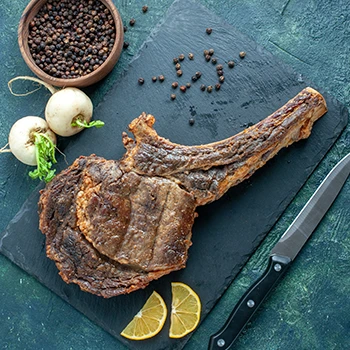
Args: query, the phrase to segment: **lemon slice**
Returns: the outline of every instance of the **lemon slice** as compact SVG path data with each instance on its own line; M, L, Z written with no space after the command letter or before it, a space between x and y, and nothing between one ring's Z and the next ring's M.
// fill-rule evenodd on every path
M165 322L167 315L167 309L163 299L158 293L154 291L148 299L142 308L134 317L131 321L121 333L121 335L129 339L134 340L142 340L150 338L154 336L160 332Z
M172 282L172 297L171 320L169 335L170 338L180 338L186 335L194 330L197 326L200 320L201 304L200 300L197 294L187 285L183 283L177 282Z

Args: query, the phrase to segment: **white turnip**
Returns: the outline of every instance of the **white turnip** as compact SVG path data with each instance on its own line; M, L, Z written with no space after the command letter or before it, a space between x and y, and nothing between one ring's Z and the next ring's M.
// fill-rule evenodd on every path
M37 169L29 173L30 177L35 178L39 178L48 182L53 178L55 171L51 169L52 164L56 163L55 154L56 136L50 129L46 121L40 117L34 116L27 116L18 120L12 127L9 134L8 143L9 149L2 148L0 152L11 152L18 160L27 165L37 166Z
M68 87L54 93L50 98L46 106L45 113L45 117L51 129L57 134L61 136L70 136L76 134L86 127L97 126L90 123L93 112L93 106L89 97L82 91L76 88ZM97 122L91 122L94 124Z
M93 106L89 97L82 91L76 88L70 87L64 88L60 90L56 90L53 86L33 77L20 76L13 79L8 83L9 88L12 94L21 96L29 94L15 94L12 90L12 83L16 80L28 80L36 82L46 87L52 94L45 108L45 118L51 130L53 130L57 135L64 136L71 136L81 131L85 128L96 127L101 127L105 124L101 121L91 121L93 110Z

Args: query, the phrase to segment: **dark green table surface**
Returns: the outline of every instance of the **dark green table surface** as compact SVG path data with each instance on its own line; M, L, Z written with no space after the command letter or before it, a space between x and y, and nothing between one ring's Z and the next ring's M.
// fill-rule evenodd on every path
M336 201L319 226L309 242L300 254L287 275L260 309L235 345L235 349L350 349L350 181L348 181ZM346 0L331 1L325 0L269 0L265 1L249 0L226 1L200 0L201 4L251 37L301 74L335 97L349 108L350 104L350 2ZM0 349L125 349L121 344L0 254ZM206 349L209 335L220 327L243 292L264 271L269 251L328 172L344 156L350 152L350 127L348 126L239 275L187 344L186 349ZM32 75L22 59L17 43L17 26L22 12L27 4L28 0L1 0L0 5L0 97L1 101L0 124L0 146L5 145L10 127L19 117L27 115L43 115L47 93L43 89L27 98L12 97L7 88L7 81L18 75ZM99 102L131 60L151 31L164 17L173 0L149 0L145 2L122 0L114 0L126 24L131 17L136 17L138 25L125 35L130 44L111 74L102 82L86 90L95 104ZM29 168L19 163L9 154L2 154L0 160L0 232L4 229L37 184L26 176ZM142 14L141 7L146 4L150 7L146 16Z

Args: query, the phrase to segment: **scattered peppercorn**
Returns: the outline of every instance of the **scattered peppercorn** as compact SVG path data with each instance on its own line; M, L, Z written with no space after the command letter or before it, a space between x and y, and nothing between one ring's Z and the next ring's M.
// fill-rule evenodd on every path
M219 82L222 83L224 82L225 78L223 75L221 76L219 76Z
M180 91L184 92L182 93L186 92L186 86L185 85L181 85L180 87Z
M211 59L211 56L209 54L205 56L205 59L208 63Z
M223 76L224 73L223 70L218 70L217 72L218 76Z
M176 98L176 94L171 94L170 96L171 100L175 100Z
M206 86L203 84L201 84L200 87L201 90L204 91L206 90Z
M72 79L87 75L98 69L107 59L113 48L115 42L116 34L115 24L112 15L107 7L99 0L94 0L94 6L91 6L90 0L77 0L73 2L66 0L53 0L45 2L31 22L28 34L28 42L29 50L37 66L50 76L63 79Z
M172 88L175 89L178 87L178 82L173 82L172 84Z
M164 75L159 75L159 77L158 78L160 82L163 82L165 79Z
M196 82L198 78L197 77L195 74L194 76L191 77L193 78L191 78L193 82Z
M202 73L199 71L198 70L195 74L195 76L199 79L201 77Z
M220 90L221 86L221 84L220 83L216 83L215 85L215 89L218 90Z
M228 66L229 68L233 68L235 64L234 61L233 62L232 60L228 62Z
M194 54L193 53L189 53L188 56L189 59L192 60L194 59Z
M209 51L208 50L204 50L203 52L204 56L205 56L209 55Z
M148 5L147 7L146 5L142 7L143 14L144 12L145 14L148 10Z
M223 65L220 64L216 66L216 70L219 71L219 70L223 70Z
M210 93L212 92L213 88L210 84L207 88L207 92Z
M239 53L239 57L243 59L246 55L246 52L242 51Z
M178 71L176 72L179 77L182 76L183 73L181 69L180 70L176 70Z
M186 88L190 88L191 87L191 83L186 83Z
M185 59L185 55L184 54L180 54L178 58L179 58L180 61L183 61Z
M157 77L155 76L153 76L152 79L153 82L156 82L157 81Z
M135 26L133 25L137 22L136 21L133 17L131 20L130 18L129 25L131 26Z
M124 33L127 32L128 28L125 26L123 26L123 29Z
M176 58L173 58L173 63L176 64L178 63L178 58L174 57Z
M129 46L129 42L124 41L123 46L124 49L127 49Z
M193 118L190 118L189 121L189 123L191 126L194 125L195 121Z
M208 52L208 53L211 57L214 53L214 49L209 49Z
M144 84L144 79L143 78L139 78L138 81L139 84L142 85Z
M211 61L213 65L217 64L217 60L214 56L211 60Z
M212 32L212 28L206 28L206 32L209 36Z
M175 66L176 71L177 70L181 69L181 67L180 63L177 63Z

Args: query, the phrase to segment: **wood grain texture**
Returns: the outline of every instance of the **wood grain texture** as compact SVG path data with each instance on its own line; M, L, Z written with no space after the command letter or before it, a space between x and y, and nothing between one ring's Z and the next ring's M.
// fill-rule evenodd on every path
M38 77L44 81L54 86L63 87L71 86L74 87L84 87L92 85L101 80L113 69L119 58L123 47L124 37L123 25L121 17L112 0L100 0L109 10L113 17L115 24L116 36L114 45L106 60L98 69L87 75L78 78L70 79L65 79L53 77L46 73L37 66L30 52L28 42L29 28L29 24L37 14L41 8L46 2L46 0L31 0L25 9L20 19L18 27L18 44L23 58L31 71Z
M334 205L314 234L311 241L298 258L285 280L271 296L235 346L238 350L300 349L350 349L348 319L350 312L348 303L343 303L349 290L349 241L350 189L347 183ZM349 68L349 31L346 25L349 19L350 5L348 1L331 2L324 0L309 2L294 0L283 10L286 1L228 1L200 0L208 9L253 38L301 74L300 79L306 76L350 107ZM120 343L17 267L0 255L0 319L0 347L16 349L126 349ZM350 149L350 131L348 126L335 144L245 268L188 343L186 349L206 349L208 334L215 331L248 285L262 272L269 251L327 173ZM6 87L7 81L16 75L31 74L20 54L17 43L17 25L21 14L28 2L24 0L5 0L0 2L0 37L2 43L0 77L2 111L0 115L0 135L5 144L12 123L20 116L42 114L49 93L43 90L24 98L11 96ZM148 0L149 14L142 15L139 2L115 0L125 24L132 17L136 18L138 26L126 33L126 38L130 43L129 49L122 54L118 64L111 74L93 88L85 89L97 105L116 79L125 69L151 31L164 17L166 11L173 1ZM18 163L9 155L2 155L0 166L0 210L2 218L0 225L1 232L37 184L26 176L30 168ZM320 306L311 311L311 305ZM279 48L269 42L277 43Z

